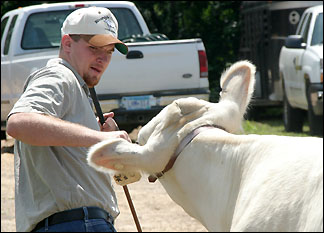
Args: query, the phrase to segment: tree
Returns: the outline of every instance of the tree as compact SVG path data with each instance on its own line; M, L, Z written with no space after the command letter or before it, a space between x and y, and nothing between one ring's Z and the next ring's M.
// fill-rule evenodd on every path
M207 54L209 66L209 80L211 92L210 101L217 102L219 97L218 94L220 90L219 81L222 71L232 63L236 61L239 48L239 34L240 30L239 17L241 2L233 1L144 1L133 1L141 12L146 21L151 32L158 32L166 35L171 39L201 38L203 40Z
M1 1L1 16L5 14L7 12L11 10L17 9L19 7L23 7L33 5L45 3L47 3L50 1Z

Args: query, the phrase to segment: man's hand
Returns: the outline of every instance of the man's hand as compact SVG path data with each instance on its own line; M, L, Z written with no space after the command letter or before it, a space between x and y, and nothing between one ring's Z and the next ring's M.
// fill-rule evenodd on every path
M110 136L113 137L118 138L122 138L130 142L132 142L129 136L126 131L120 131L118 126L114 119L113 120L114 114L113 112L109 112L104 114L105 123L102 126L101 124L98 117L97 118L98 123L100 127L100 130L104 132L111 132Z
M108 112L110 113L105 113L104 116L105 122L102 126L101 124L98 117L97 118L98 123L100 127L100 130L106 132L116 131L119 130L118 126L114 119L113 120L114 114L113 112Z
M131 143L132 143L132 142L127 132L123 130L119 130L121 131L116 131L106 132L104 137L101 139L104 140L117 138L121 138L126 140Z

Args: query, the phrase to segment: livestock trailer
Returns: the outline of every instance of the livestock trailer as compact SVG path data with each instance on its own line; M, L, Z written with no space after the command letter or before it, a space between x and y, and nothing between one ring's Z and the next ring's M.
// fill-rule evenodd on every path
M303 12L308 8L315 5L321 5L323 1L243 1L241 7L240 17L241 25L241 30L240 47L238 57L240 59L246 59L254 63L257 67L256 76L256 83L253 101L251 102L252 106L281 106L283 98L282 83L279 74L279 57L280 51L288 35L295 34L297 26Z

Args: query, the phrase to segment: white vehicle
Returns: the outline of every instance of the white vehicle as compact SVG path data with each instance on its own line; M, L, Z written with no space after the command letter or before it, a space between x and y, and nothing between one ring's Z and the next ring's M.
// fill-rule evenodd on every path
M1 126L2 138L5 133L7 115L22 93L23 85L30 73L46 65L47 61L52 58L57 57L61 39L60 28L67 15L76 9L82 7L99 6L109 8L116 17L119 23L118 37L130 47L127 56L115 53L96 90L103 112L115 111L115 119L122 129L129 130L138 125L146 123L164 107L176 99L191 96L206 100L209 99L208 64L204 45L201 39L169 40L162 34L151 34L142 16L134 4L129 2L88 1L90 2L72 2L45 4L20 8L8 12L2 16L1 21Z
M286 131L302 131L304 112L307 111L311 135L323 135L323 5L313 7L308 8L303 14L297 28L296 35L292 35L287 38L285 44L282 48L280 53L279 64L280 76L282 80L284 95L284 122Z

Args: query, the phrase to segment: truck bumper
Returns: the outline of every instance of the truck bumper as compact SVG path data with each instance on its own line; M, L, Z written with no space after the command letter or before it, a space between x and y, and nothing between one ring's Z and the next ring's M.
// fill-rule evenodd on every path
M312 106L313 111L315 115L323 115L323 83L316 83L314 84L310 84L308 91L309 98Z
M97 95L103 112L114 112L115 114L114 118L118 125L144 125L149 121L156 115L166 106L171 103L175 100L180 98L193 97L204 100L209 101L209 90L204 89L202 90L200 89L199 91L184 93L186 92L179 93L177 94L173 93L169 95L161 95L161 93L156 93L152 94L156 101L156 104L152 106L148 109L127 109L123 106L122 101L122 96L117 97L109 99L107 99L107 96L101 95Z
M153 117L157 115L163 108L162 106L155 106L148 110L127 110L120 108L112 111L116 114L114 118L118 125L143 125L150 121Z

